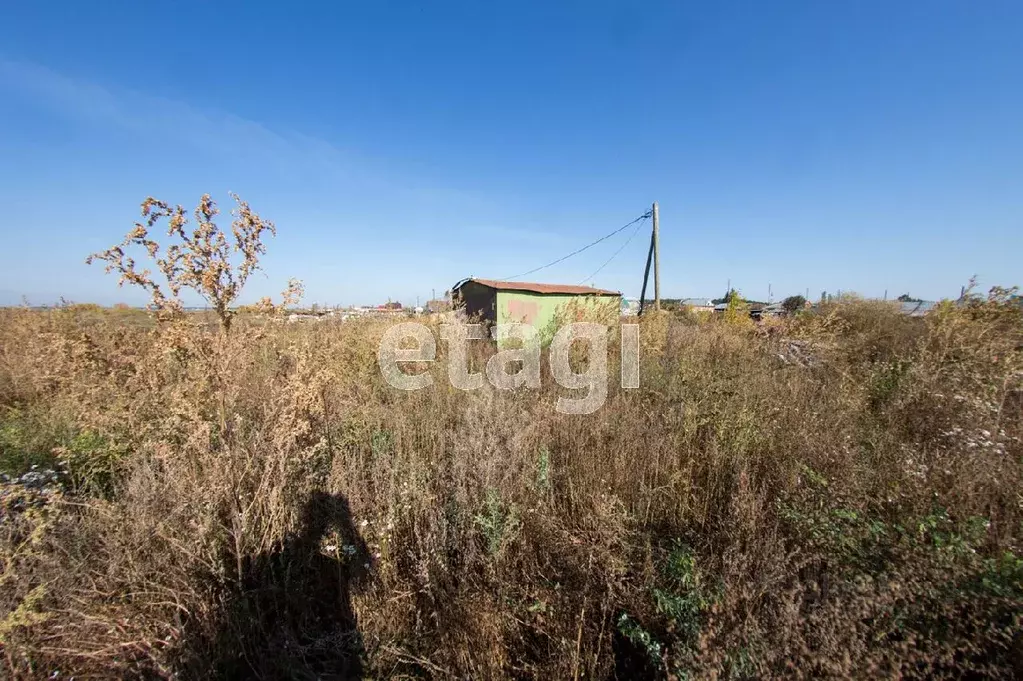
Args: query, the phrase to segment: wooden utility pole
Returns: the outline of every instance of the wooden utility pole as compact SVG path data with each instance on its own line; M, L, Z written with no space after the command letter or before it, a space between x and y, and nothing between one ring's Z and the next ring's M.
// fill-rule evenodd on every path
M660 311L660 287L659 264L659 213L657 201L652 204L652 245L654 260L654 285L655 309Z
M644 274L640 300L640 307L638 313L641 317L645 309L645 298L654 251L654 236L652 232L644 272Z

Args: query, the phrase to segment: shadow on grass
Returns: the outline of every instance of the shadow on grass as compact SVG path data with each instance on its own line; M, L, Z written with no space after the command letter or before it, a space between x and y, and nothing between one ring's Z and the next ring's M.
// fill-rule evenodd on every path
M362 642L351 600L352 591L368 578L370 558L365 544L354 526L346 498L321 492L314 494L304 506L301 530L278 550L245 561L240 582L225 595L213 629L189 644L191 662L185 665L190 677L234 679L241 678L281 679L362 679L364 670Z

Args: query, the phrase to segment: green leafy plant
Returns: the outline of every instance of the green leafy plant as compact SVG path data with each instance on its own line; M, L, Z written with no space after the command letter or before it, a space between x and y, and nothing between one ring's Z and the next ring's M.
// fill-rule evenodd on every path
M541 447L539 451L537 459L536 488L540 494L546 494L550 492L551 488L551 458L550 451L545 447Z
M54 450L62 463L64 470L71 480L72 488L80 493L90 496L109 498L114 494L114 486L119 476L119 468L128 450L123 446L114 445L106 438L94 431L84 430L73 436L70 441Z
M487 552L490 556L496 556L507 543L512 539L519 528L520 524L516 507L503 502L498 491L492 488L487 490L483 511L475 516L475 523L482 531Z

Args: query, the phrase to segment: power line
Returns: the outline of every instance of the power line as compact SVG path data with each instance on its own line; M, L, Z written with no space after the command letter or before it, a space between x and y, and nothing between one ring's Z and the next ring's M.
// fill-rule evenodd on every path
M610 233L571 253L558 259L529 271L505 278L504 280L509 280L528 275L542 270L559 263L590 248L595 245L617 234L634 224L649 217L651 213L649 211Z
M637 224L635 229L623 245L617 250L595 271L587 277L580 281L580 285L593 278L601 271L616 257L624 250L637 234L642 226L647 216L643 216L642 220Z

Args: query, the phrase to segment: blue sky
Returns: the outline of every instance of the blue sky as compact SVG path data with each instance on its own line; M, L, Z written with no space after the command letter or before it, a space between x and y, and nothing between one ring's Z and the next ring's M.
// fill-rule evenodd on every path
M305 280L308 301L335 304L423 300L469 275L501 279L558 258L660 204L664 296L720 295L728 281L751 297L842 289L872 295L950 296L975 273L982 287L1020 283L1023 216L1023 3L912 2L632 3L619 2L311 3L96 2L4 3L0 15L0 303L55 300L142 303L145 296L116 288L115 278L83 264L85 254L115 244L138 217L138 205L148 194L190 207L207 191L226 209L233 190L279 226L261 274L251 280L245 301L282 290L289 275ZM648 239L647 226L589 283L638 296ZM632 229L528 279L579 284L625 243Z

